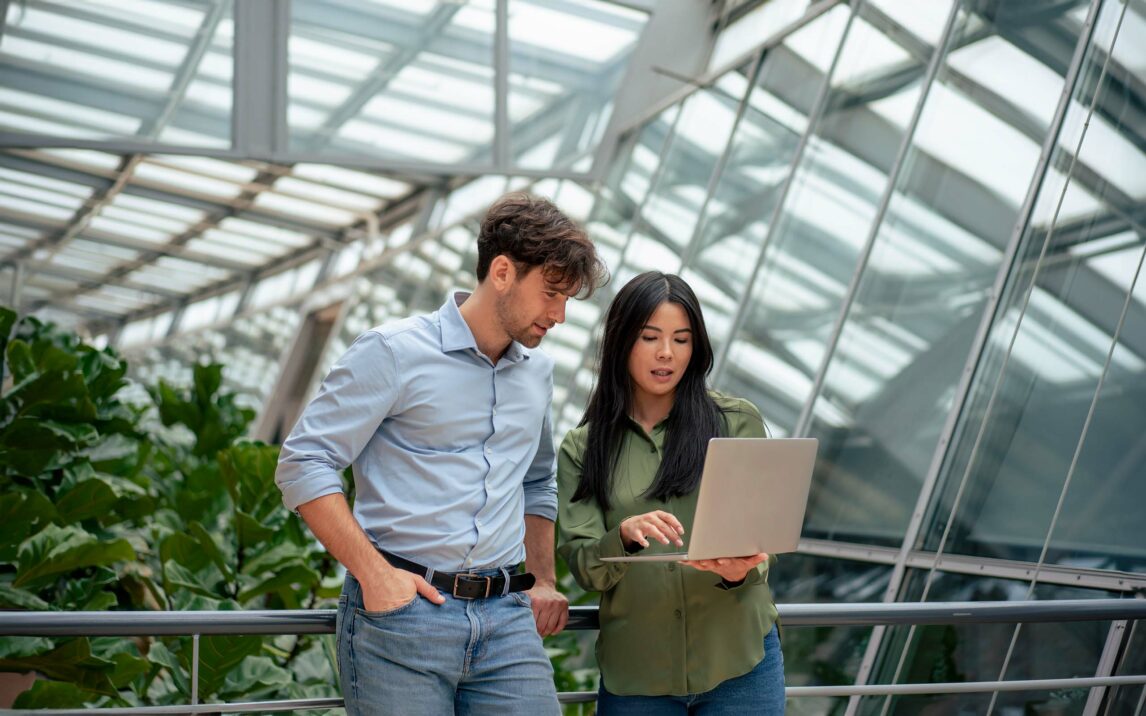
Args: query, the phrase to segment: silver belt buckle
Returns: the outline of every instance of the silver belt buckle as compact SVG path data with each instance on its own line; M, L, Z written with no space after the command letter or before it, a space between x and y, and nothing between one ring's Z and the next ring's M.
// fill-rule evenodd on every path
M484 598L489 596L491 588L492 578L488 576L484 576L471 573L460 573L455 575L452 594L455 598L468 599L480 598L477 596L470 596L458 594L459 579L464 578L475 580L485 580L485 593L479 597Z

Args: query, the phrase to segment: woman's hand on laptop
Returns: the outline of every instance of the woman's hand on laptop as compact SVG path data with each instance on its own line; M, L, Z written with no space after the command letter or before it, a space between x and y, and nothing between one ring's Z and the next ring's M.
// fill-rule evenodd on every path
M628 550L633 551L638 547L644 548L649 546L648 538L654 538L666 545L674 543L678 546L684 546L681 537L684 533L684 528L676 517L670 513L659 510L629 517L622 521L620 525L620 531L623 543Z
M704 571L709 571L717 574L727 581L735 583L743 581L750 570L768 560L768 553L760 553L755 555L743 557L696 560L683 560L682 564Z

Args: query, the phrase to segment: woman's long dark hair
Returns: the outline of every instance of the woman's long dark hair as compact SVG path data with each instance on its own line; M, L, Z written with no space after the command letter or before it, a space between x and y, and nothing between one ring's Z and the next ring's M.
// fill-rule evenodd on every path
M600 351L598 379L580 425L588 425L588 437L581 479L572 500L595 499L603 511L610 509L613 473L619 460L622 441L633 406L633 383L628 369L629 357L640 333L658 307L667 301L681 306L688 316L692 333L692 355L686 370L676 388L673 406L667 418L664 455L656 477L644 496L664 501L670 497L688 494L697 488L709 439L720 435L724 427L722 412L707 391L706 378L713 365L713 353L698 300L688 284L678 276L652 271L635 276L617 294L607 311L604 335Z

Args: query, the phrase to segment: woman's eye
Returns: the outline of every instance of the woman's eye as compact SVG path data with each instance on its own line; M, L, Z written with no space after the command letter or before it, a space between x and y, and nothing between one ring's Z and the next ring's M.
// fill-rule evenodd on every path
M648 335L642 335L641 340L645 342L652 342L658 339L656 336Z
M679 338L674 340L677 344L684 345L689 343L689 339L685 338Z

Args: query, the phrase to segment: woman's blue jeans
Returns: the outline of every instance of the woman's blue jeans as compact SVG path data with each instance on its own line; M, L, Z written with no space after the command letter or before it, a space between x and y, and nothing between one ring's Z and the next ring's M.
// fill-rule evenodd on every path
M338 612L337 627L340 682L348 716L364 716L373 714L426 716L495 714L499 716L522 713L551 715L559 713L551 665L538 634L528 596L521 592L468 601L447 595L445 603L437 606L419 595L407 605L381 613L364 611L359 583L347 574Z
M685 696L621 696L607 692L603 678L598 695L598 716L739 716L745 714L765 716L782 716L785 711L784 663L777 630L774 626L764 640L765 655L763 660L747 674L727 680L707 692Z

